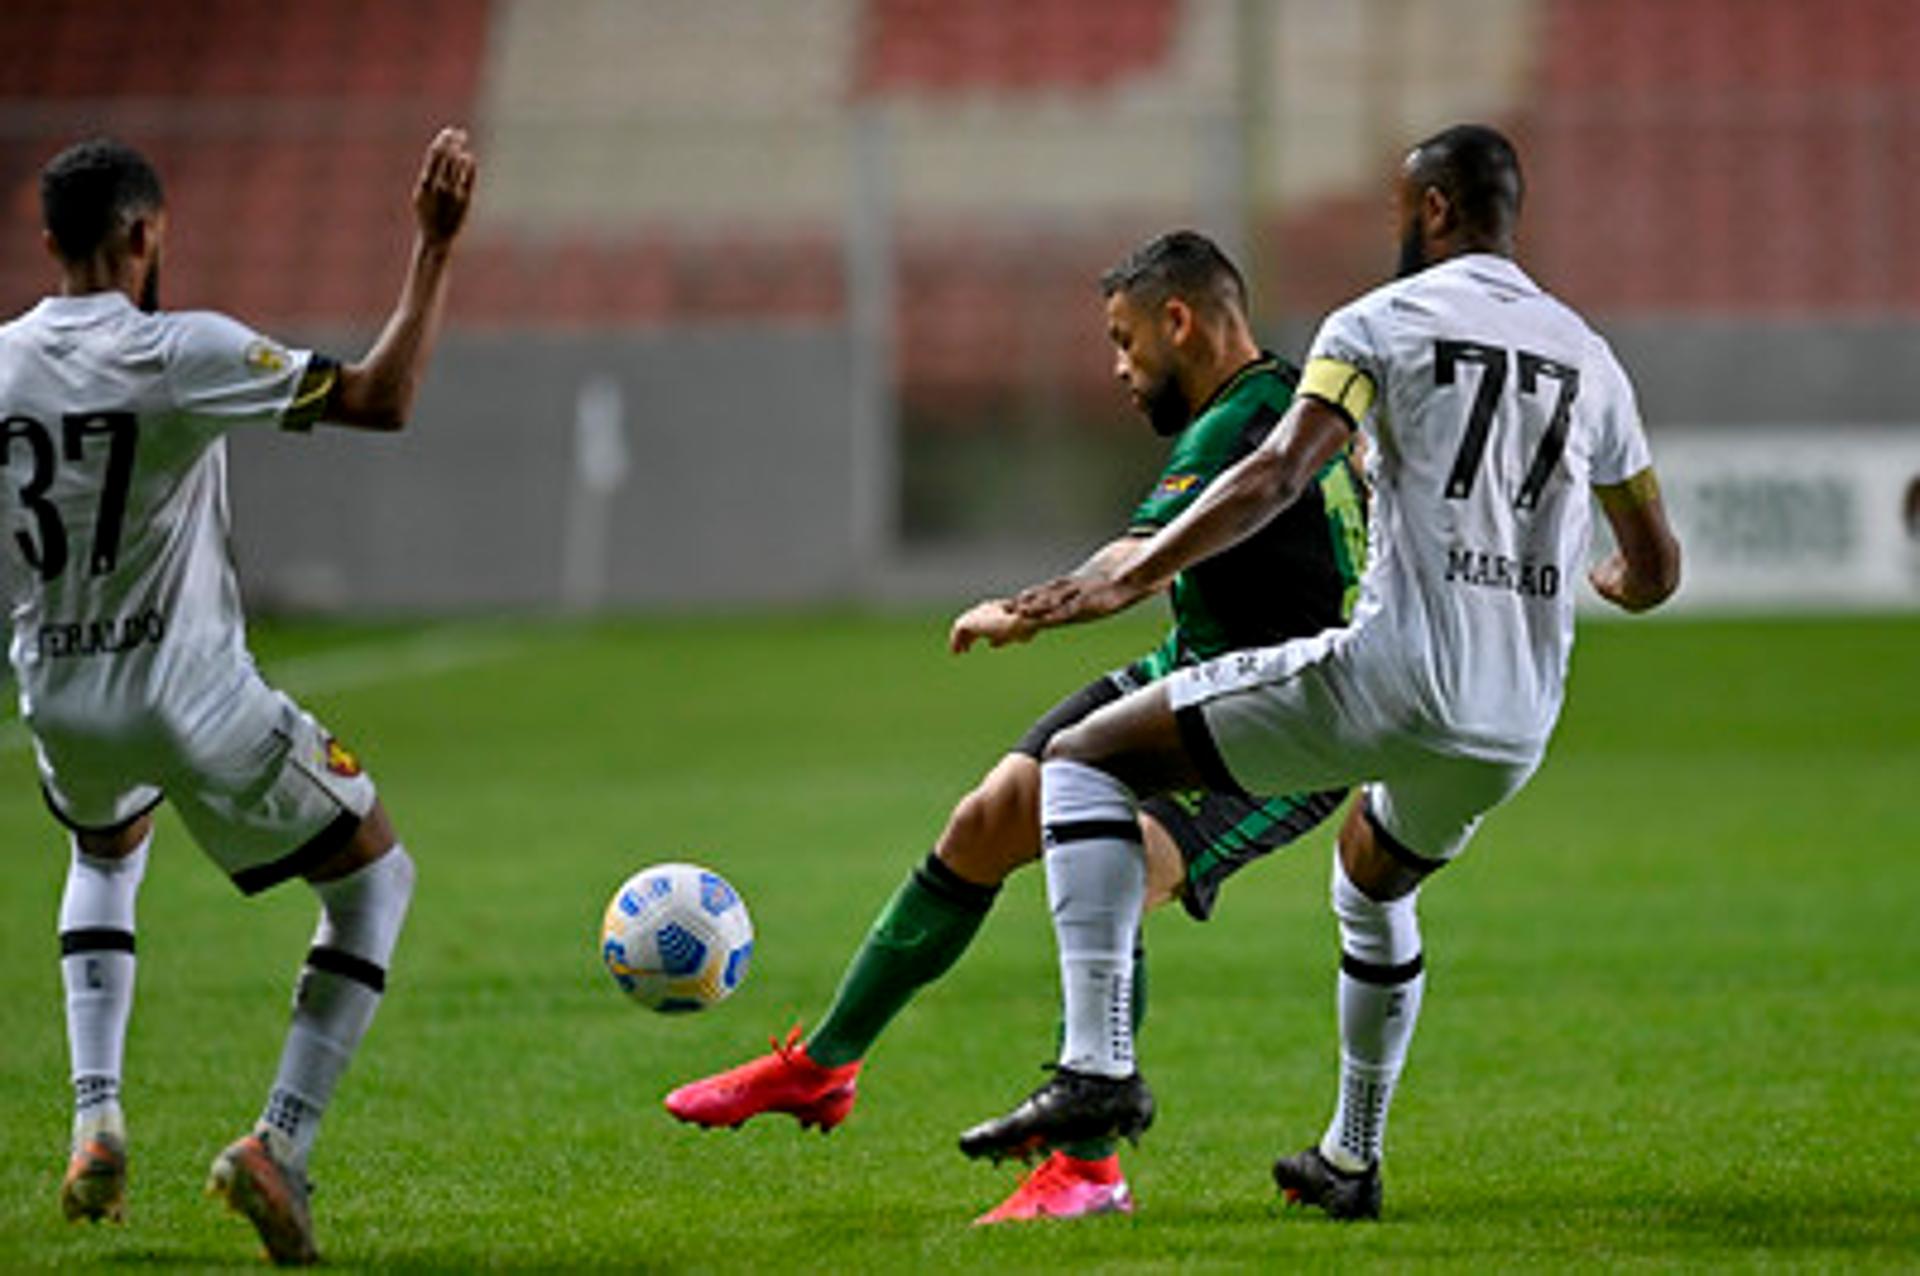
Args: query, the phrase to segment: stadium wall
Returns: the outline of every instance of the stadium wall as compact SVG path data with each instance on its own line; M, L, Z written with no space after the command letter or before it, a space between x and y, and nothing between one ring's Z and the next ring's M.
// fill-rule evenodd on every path
M809 600L853 594L869 567L851 522L857 462L846 424L850 411L849 341L832 328L743 329L619 335L449 334L441 345L413 428L392 438L320 427L310 438L243 435L232 440L235 551L251 601L261 607L304 612L427 612L493 609L539 610ZM357 350L358 340L319 344Z

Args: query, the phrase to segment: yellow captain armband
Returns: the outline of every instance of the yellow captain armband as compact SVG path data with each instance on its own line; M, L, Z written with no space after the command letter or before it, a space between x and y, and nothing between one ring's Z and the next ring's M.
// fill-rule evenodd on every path
M1594 490L1603 507L1616 512L1622 512L1655 504L1660 500L1660 490L1655 470L1649 465L1617 484L1596 485Z
M311 355L298 385L281 419L281 427L287 431L308 431L322 415L338 380L338 366L334 361L322 355Z
M1298 385L1298 392L1321 400L1346 416L1350 424L1358 428L1373 404L1376 392L1373 380L1367 373L1343 361L1323 357L1310 359Z

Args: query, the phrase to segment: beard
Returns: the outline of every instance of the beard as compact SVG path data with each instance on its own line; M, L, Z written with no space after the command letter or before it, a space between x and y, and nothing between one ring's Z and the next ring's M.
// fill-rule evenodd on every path
M1403 234L1400 242L1396 274L1396 278L1405 278L1418 273L1429 265L1418 225L1409 226Z
M159 284L160 266L157 258L151 267L142 287L138 301L138 307L142 312L150 314L155 313L159 310Z
M1192 408L1175 378L1169 373L1143 394L1143 408L1150 427L1158 437L1171 437L1177 435L1191 422Z

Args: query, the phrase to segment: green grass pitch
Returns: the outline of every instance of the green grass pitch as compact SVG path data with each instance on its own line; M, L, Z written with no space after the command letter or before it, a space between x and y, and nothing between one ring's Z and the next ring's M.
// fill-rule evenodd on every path
M329 1116L314 1165L321 1250L340 1268L734 1271L1799 1269L1920 1267L1920 619L1590 624L1576 653L1569 712L1541 774L1425 894L1429 997L1389 1136L1385 1222L1343 1227L1277 1205L1267 1164L1319 1134L1329 1111L1335 1046L1326 833L1236 879L1207 927L1168 911L1148 925L1153 1007L1141 1047L1162 1119L1126 1165L1140 1205L1136 1216L992 1230L967 1227L1016 1177L958 1157L953 1136L1026 1093L1051 1045L1056 991L1039 874L1017 878L966 960L896 1023L871 1059L856 1114L827 1139L771 1117L731 1134L678 1127L657 1102L677 1082L739 1060L826 1002L851 947L966 785L1056 696L1148 645L1157 631L1145 616L959 660L943 654L941 617L742 617L567 626L270 627L257 636L264 667L358 748L378 779L422 874L389 997ZM199 1196L207 1160L254 1117L269 1079L314 905L298 886L244 903L165 817L140 909L141 964L126 1089L135 1152L128 1227L68 1227L55 1206L69 1103L52 923L66 858L15 724L0 735L0 1267L253 1268L252 1232ZM613 886L641 864L676 857L710 862L742 888L759 928L754 971L733 1001L697 1017L659 1018L626 1004L597 965L597 917Z

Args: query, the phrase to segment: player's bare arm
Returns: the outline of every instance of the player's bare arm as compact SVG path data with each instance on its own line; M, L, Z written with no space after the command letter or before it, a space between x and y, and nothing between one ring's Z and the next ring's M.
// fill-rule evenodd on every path
M1611 528L1617 549L1589 572L1590 583L1603 598L1629 612L1643 612L1661 604L1676 591L1680 577L1680 548L1666 517L1655 472L1650 466L1618 484L1596 485L1594 490Z
M1350 440L1354 428L1346 413L1316 398L1299 396L1262 446L1225 471L1179 517L1135 550L1117 569L1101 577L1065 577L1024 591L1014 599L1020 613L1042 627L1076 623L1111 615L1166 587L1178 572L1248 538L1300 497L1318 473Z
M442 128L426 151L412 199L417 235L397 305L381 333L362 361L340 368L322 418L338 424L378 430L398 430L404 426L433 347L443 315L452 250L470 208L477 167L464 129Z
M984 641L992 648L1028 641L1043 627L1019 611L1012 597L980 601L956 618L950 630L949 647L954 654L964 653L977 642ZM1145 538L1143 534L1130 534L1108 543L1088 558L1068 579L1105 579L1130 559Z

